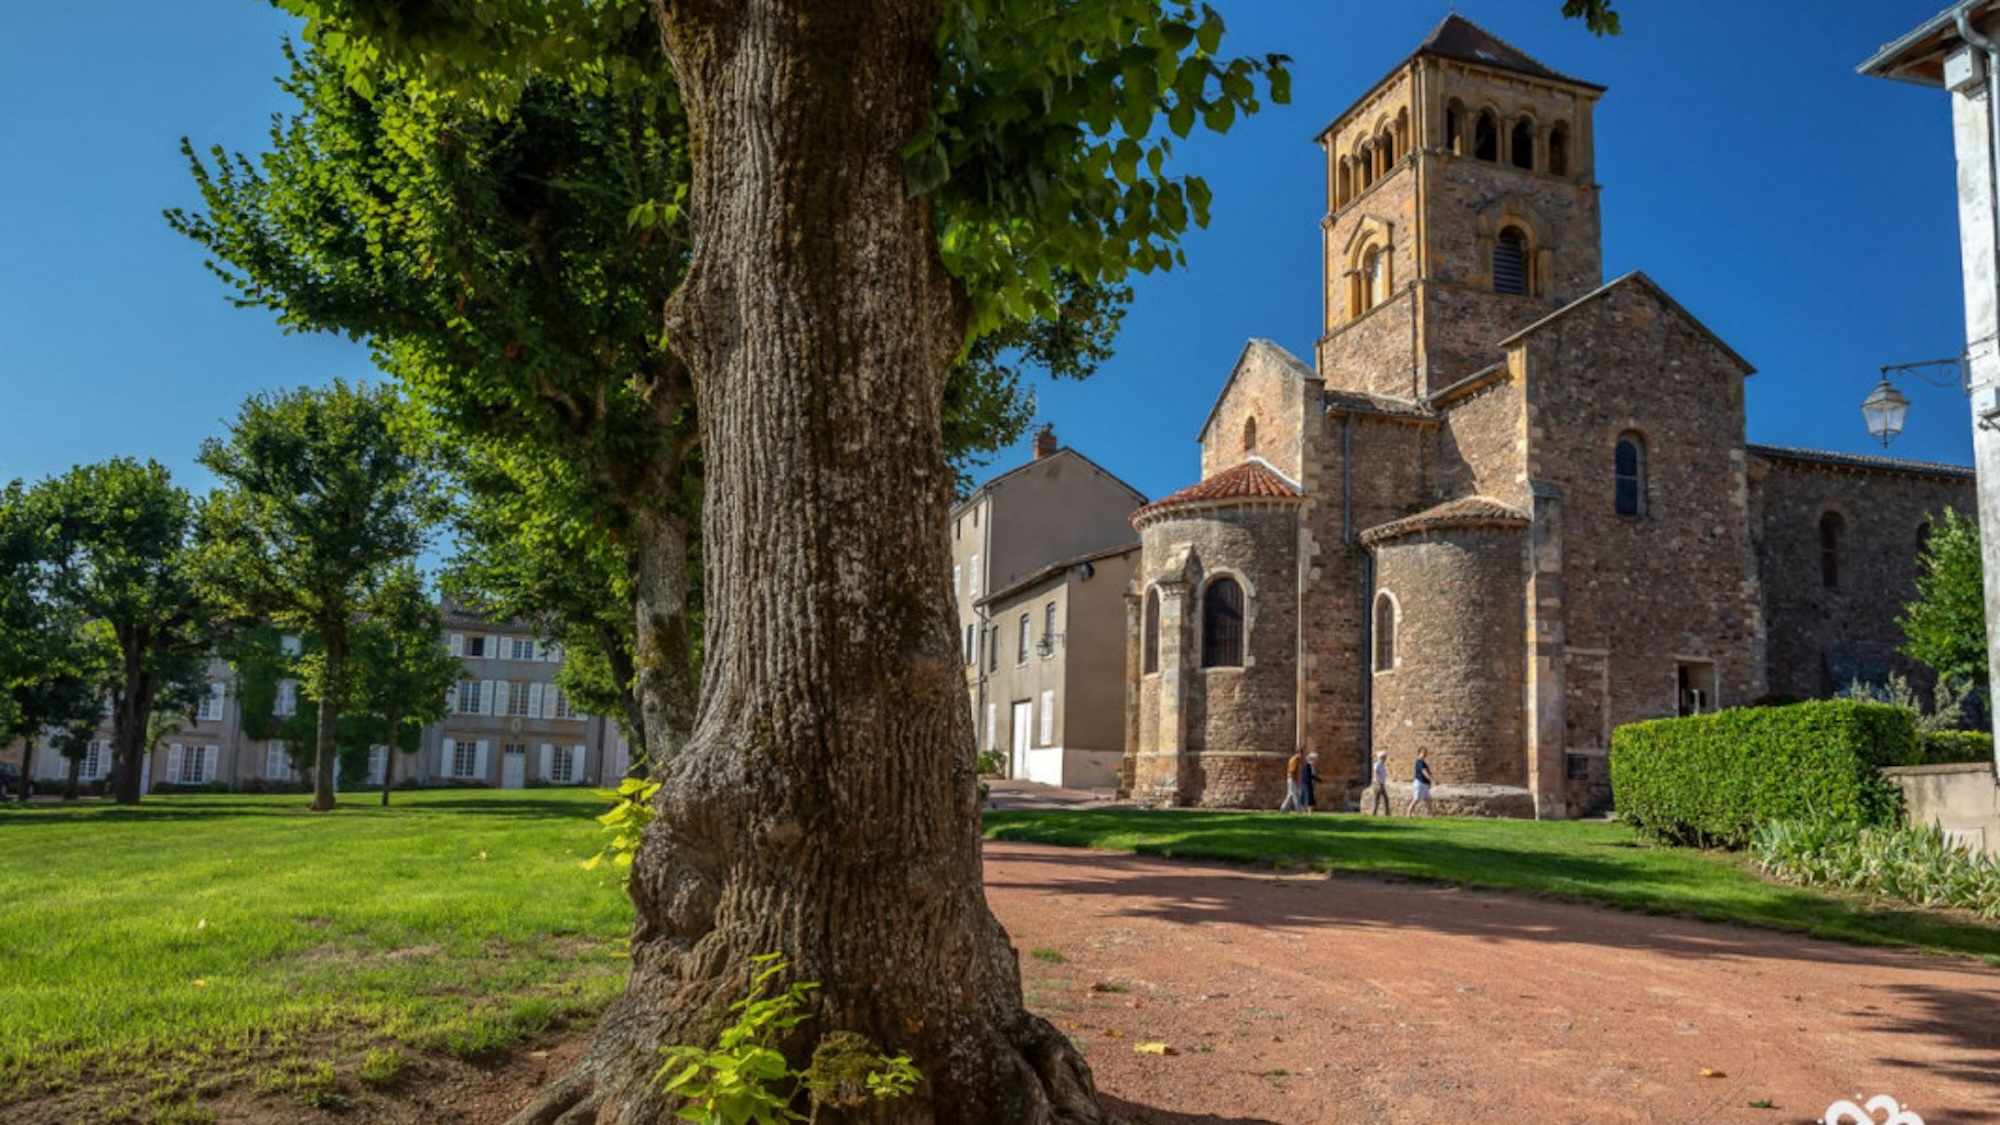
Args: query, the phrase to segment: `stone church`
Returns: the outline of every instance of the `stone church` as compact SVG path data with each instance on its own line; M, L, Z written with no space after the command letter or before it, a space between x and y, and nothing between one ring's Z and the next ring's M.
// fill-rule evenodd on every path
M1276 808L1293 749L1319 751L1325 806L1353 799L1377 750L1406 794L1416 750L1428 749L1442 811L1569 817L1606 803L1609 732L1624 722L1780 698L1817 696L1908 668L1894 619L1910 595L1929 512L1974 506L1969 468L1746 444L1744 384L1753 367L1642 272L1602 279L1592 111L1604 87L1561 75L1455 14L1318 136L1326 157L1324 326L1311 367L1268 340L1248 343L1201 430L1201 481L1133 513L1143 549L1128 599L1127 785L1141 802Z

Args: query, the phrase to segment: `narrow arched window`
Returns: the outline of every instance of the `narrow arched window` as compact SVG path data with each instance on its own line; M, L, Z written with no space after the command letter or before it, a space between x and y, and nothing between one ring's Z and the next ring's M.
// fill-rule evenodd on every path
M1375 307L1385 299L1387 290L1386 255L1378 248L1370 250L1365 257L1363 266L1364 310Z
M1510 160L1514 167L1532 171L1534 165L1534 152L1533 131L1530 123L1525 118L1515 122L1510 135Z
M1518 228L1510 226L1500 232L1494 244L1492 268L1493 284L1496 292L1517 295L1526 295L1528 291L1527 280L1528 257L1526 239Z
M1158 673L1159 667L1159 595L1157 589L1148 591L1144 606L1142 628L1142 674Z
M1380 172L1385 175L1393 167L1398 155L1398 149L1394 135L1389 129L1385 128L1378 138L1378 157L1380 161Z
M1464 110L1461 104L1453 100L1447 107L1445 118L1446 149L1455 155L1464 155Z
M1348 158L1342 157L1337 165L1335 203L1336 208L1345 205L1351 197L1352 192L1351 183L1351 163Z
M1243 452L1248 453L1254 452L1257 447L1258 433L1256 419L1252 417L1247 419L1244 424L1242 438L1242 446Z
M1620 515L1637 517L1645 514L1646 485L1645 472L1645 454L1643 444L1636 434L1624 434L1617 441L1614 457L1615 483L1615 511Z
M1203 595L1202 625L1203 629L1202 650L1204 667L1235 667L1243 664L1244 602L1242 587L1233 579L1222 577L1209 584Z
M1915 540L1916 556L1921 564L1927 551L1933 529L1931 519L1927 516L1917 527Z
M1381 591L1376 597L1373 622L1374 671L1385 672L1394 669L1396 658L1396 644L1397 608L1393 598L1387 591Z
M1569 134L1567 126L1559 123L1551 131L1549 139L1549 151L1548 170L1552 175L1563 176L1569 175Z
M1499 137L1498 124L1494 114L1489 110L1482 110L1477 118L1474 127L1472 155L1477 159L1490 162L1497 162L1499 157Z
M1408 109L1399 111L1395 127L1395 131L1398 151L1402 152L1407 154L1412 148L1412 142L1410 134L1410 121Z
M1822 515L1819 525L1821 556L1822 583L1825 588L1835 589L1839 588L1843 561L1845 530L1845 521L1838 513L1829 511Z
M1357 176L1356 189L1358 193L1367 189L1374 180L1374 160L1372 146L1363 143L1356 153Z

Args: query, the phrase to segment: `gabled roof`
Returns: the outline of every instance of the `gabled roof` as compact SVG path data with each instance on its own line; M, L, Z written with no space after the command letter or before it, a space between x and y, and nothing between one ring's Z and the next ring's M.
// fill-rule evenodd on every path
M1568 304L1499 341L1501 347L1510 347L1517 342L1570 315L1584 306L1609 294L1620 286L1641 286L1658 302L1700 333L1742 368L1744 375L1754 374L1756 369L1746 360L1642 271L1635 270Z
M973 605L980 606L994 604L1035 586L1072 568L1086 565L1139 550L1142 543L1134 540L1048 564L1011 583L976 600Z
M1603 91L1603 87L1565 75L1548 67L1484 29L1454 12L1439 23L1419 46L1415 55L1427 54Z
M1416 514L1363 530L1358 538L1365 545L1371 546L1390 540L1427 531L1461 527L1495 526L1510 527L1526 526L1530 521L1528 516L1516 509L1491 498L1482 496L1470 496L1440 504Z
M1146 502L1145 495L1087 457L1066 445L1043 457L1031 459L1023 464L990 478L952 506L951 513L954 517L982 495L992 491L996 486L1009 479L1057 457L1074 458L1133 495L1141 505Z
M1751 455L1774 461L1798 462L1820 467L1842 468L1962 480L1969 483L1976 479L1976 472L1972 467L1878 456L1750 444L1745 447Z
M1316 380L1318 375L1299 358L1274 341L1263 338L1249 338L1197 433L1197 442L1206 434L1230 391L1252 354L1263 354L1295 378L1302 380Z
M1131 513L1130 521L1135 528L1157 516L1173 511L1211 507L1225 507L1260 501L1295 501L1302 495L1299 486L1286 478L1261 459L1253 458Z

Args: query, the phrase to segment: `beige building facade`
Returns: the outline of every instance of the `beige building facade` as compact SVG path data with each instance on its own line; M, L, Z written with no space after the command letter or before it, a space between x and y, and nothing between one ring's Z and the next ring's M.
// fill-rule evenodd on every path
M1592 112L1603 88L1555 72L1455 14L1320 135L1328 175L1324 320L1313 367L1262 339L1246 346L1200 433L1203 480L1134 514L1143 546L1128 615L1131 660L1127 771L1136 798L1162 804L1276 807L1284 794L1283 763L1295 749L1319 751L1325 803L1351 800L1379 751L1406 792L1418 749L1428 751L1441 810L1544 817L1575 816L1607 802L1609 731L1628 721L1760 701L1779 693L1807 696L1903 670L1894 618L1912 592L1919 538L1930 512L1973 505L1969 469L1747 444L1743 388L1752 366L1642 272L1602 281Z

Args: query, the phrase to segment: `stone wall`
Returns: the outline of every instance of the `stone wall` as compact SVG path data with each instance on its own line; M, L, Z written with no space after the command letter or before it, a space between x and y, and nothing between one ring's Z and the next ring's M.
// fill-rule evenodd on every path
M1381 543L1375 548L1377 592L1391 596L1397 606L1394 667L1372 672L1374 748L1389 753L1390 777L1407 782L1412 776L1415 752L1424 747L1439 787L1525 786L1523 753L1525 540L1520 526L1473 526L1425 532Z
M1260 458L1294 481L1300 479L1302 431L1307 422L1306 401L1319 399L1307 386L1318 387L1311 369L1276 343L1253 339L1245 348L1200 437L1202 448L1202 478L1207 479L1252 457ZM1246 445L1248 424L1254 421L1254 445Z
M1931 682L1928 672L1897 651L1905 640L1896 619L1915 593L1920 537L1930 514L1951 507L1970 516L1977 500L1970 470L1881 467L1763 449L1752 454L1756 544L1768 636L1768 689L1774 695L1803 698L1830 696L1856 678L1879 683L1893 671L1909 677L1927 691ZM1819 522L1828 511L1840 514L1844 528L1835 586L1825 584Z

